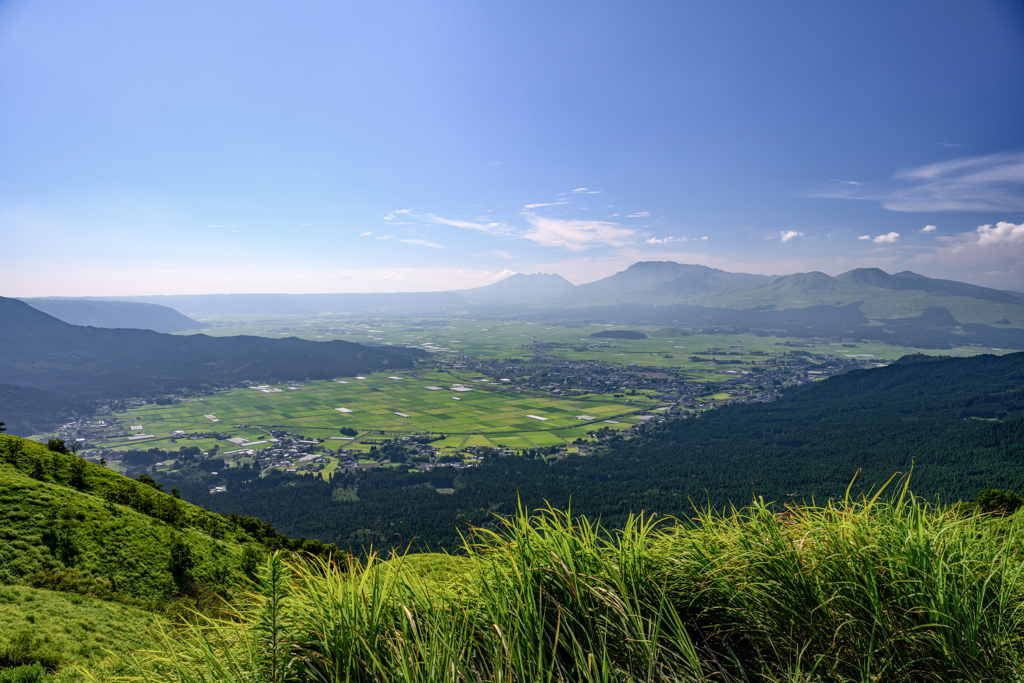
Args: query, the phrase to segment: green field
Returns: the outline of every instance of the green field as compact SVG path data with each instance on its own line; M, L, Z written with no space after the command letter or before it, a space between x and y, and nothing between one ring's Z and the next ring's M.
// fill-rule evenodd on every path
M358 430L357 439L325 441L329 448L368 451L375 432L390 436L428 432L452 435L435 445L449 452L475 446L521 449L566 444L597 427L626 428L635 423L635 414L659 406L642 391L619 399L606 394L569 398L515 395L510 386L459 367L479 360L531 358L537 353L573 360L646 367L652 372L682 370L689 381L716 382L735 379L755 363L792 352L885 362L914 352L966 356L1007 351L975 347L946 350L919 349L875 343L819 341L756 335L707 334L689 330L669 333L659 326L563 325L508 320L438 319L380 319L334 316L269 318L242 317L215 321L209 335L251 334L272 337L294 336L314 340L344 339L355 342L415 346L450 370L427 372L420 370L391 379L388 374L314 382L303 385L239 389L171 405L145 405L116 416L136 427L132 435L150 434L153 438L130 441L122 437L100 445L118 448L177 448L170 432L222 432L251 441L264 441L270 428L315 438L336 437L343 426ZM630 329L648 334L648 339L628 340L590 336L611 329ZM208 450L218 445L225 454L243 448L210 438L182 442ZM711 400L728 400L732 396L719 392ZM270 442L244 448L266 448ZM725 366L715 359L736 362Z
M556 343L582 347L602 341L609 345L577 351L572 348L545 349L543 353L574 360L599 360L610 363L698 369L704 365L688 360L691 354L742 345L744 354L727 356L752 362L759 357L750 352L781 353L798 348L813 354L857 355L864 354L880 360L893 360L909 353L970 356L985 353L1002 354L1008 350L973 346L950 349L919 349L873 342L849 342L854 348L797 338L768 336L691 333L672 337L655 337L661 326L593 324L556 325L515 321L483 321L454 318L446 320L397 320L382 322L367 318L325 317L306 318L295 316L269 320L243 317L212 321L215 327L203 333L215 336L246 334L270 337L294 336L314 340L341 339L356 342L414 346L428 351L436 358L450 361L463 357L480 360L532 357L534 351L522 347L534 344ZM626 329L644 332L650 338L636 341L631 340L590 338L590 334L610 329ZM788 348L787 343L800 345Z
M486 436L500 436L500 446L517 448L564 443L560 437L548 438L547 433L563 429L570 440L582 435L584 425L599 425L612 418L632 425L631 415L653 404L641 397L633 397L629 405L604 396L571 399L513 396L496 383L475 382L447 373L426 373L418 376L402 375L398 380L384 374L309 383L300 387L264 387L282 390L270 394L255 388L231 390L199 401L166 405L144 405L118 417L144 427L141 431L157 438L131 442L120 438L116 445L136 447L168 446L171 431L199 432L222 431L251 440L267 438L261 428L274 428L317 438L335 437L342 426L357 429L361 441L367 432L383 432L388 435L431 432L454 435L440 446L462 444L466 435L474 435L462 445L491 445ZM335 441L327 443L348 448L366 445L351 441ZM233 450L220 441L222 451ZM214 422L206 415L212 415L220 422ZM259 444L252 448L266 447L270 444Z

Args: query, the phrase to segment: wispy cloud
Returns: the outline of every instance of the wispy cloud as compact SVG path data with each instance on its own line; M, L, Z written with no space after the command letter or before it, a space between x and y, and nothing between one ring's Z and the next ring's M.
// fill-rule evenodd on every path
M489 253L500 257L506 260L511 260L516 257L511 253L507 251L499 250L495 250Z
M588 194L598 194L602 192L601 190L590 190L584 187L583 187L572 190L573 193Z
M804 233L792 230L787 231L780 231L780 239L783 243L791 240L795 238L804 236Z
M611 222L580 220L566 220L542 217L527 213L523 213L531 227L521 236L544 246L561 246L575 252L597 245L618 247L631 243L631 238L637 231Z
M369 236L373 234L372 230L367 232L364 232L360 233L360 236Z
M834 188L812 193L811 196L845 199L879 201L885 209L904 212L959 211L1024 211L1024 153L1017 152L955 159L902 170L896 173L892 182L876 188Z
M442 245L419 239L399 239L399 242L441 249L445 249Z
M933 232L937 230L937 227L934 225L926 225L925 227L921 229L921 232Z
M549 206L555 206L568 204L570 202L564 201L559 201L561 202L531 204L525 205L524 209L532 209Z
M982 225L977 228L978 240L978 246L984 246L994 244L1011 244L1020 242L1024 242L1024 221L1019 225L1007 222L997 222L995 229L990 225Z
M648 217L652 214L648 211L636 211L632 213L626 215L627 218L639 218Z
M859 240L868 241L872 240L870 235L862 235L858 237Z
M689 240L685 237L668 236L670 237L658 238L653 237L645 240L646 244L667 244L675 242L684 242Z
M432 222L450 226L473 230L489 234L500 235L508 235L514 232L508 226L501 223L495 222L465 221L445 218L431 214L429 218Z
M384 220L388 220L390 221L399 216L411 215L411 210L407 209L402 209L391 212L385 216L384 215Z
M376 238L378 240L387 240L392 238L393 236L389 234L388 235L384 235Z

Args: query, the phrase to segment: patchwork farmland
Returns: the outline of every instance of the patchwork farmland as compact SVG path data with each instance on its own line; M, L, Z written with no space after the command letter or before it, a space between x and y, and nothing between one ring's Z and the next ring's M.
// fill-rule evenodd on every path
M603 394L569 399L514 395L498 383L473 374L457 375L439 372L405 376L371 375L362 379L350 378L307 383L301 386L272 386L237 389L206 397L201 401L163 405L149 404L131 409L128 418L144 425L146 432L157 436L146 444L166 447L172 432L207 432L211 426L210 415L215 415L224 430L246 439L259 440L265 429L280 429L317 438L337 437L341 428L355 429L361 436L372 431L392 435L433 432L447 434L451 441L512 448L528 448L568 442L599 426L627 427L635 422L631 416L654 404L640 397L625 404ZM357 445L338 439L338 445Z

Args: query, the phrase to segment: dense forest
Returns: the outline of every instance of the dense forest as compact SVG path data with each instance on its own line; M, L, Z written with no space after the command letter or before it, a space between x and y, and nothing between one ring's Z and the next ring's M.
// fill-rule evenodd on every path
M95 402L74 399L37 389L4 384L0 384L0 412L10 433L24 436L50 431L60 424L74 418L91 416L95 409Z
M494 514L512 514L520 504L533 510L549 503L616 528L634 511L686 517L699 507L745 506L758 496L769 502L819 501L842 496L855 476L854 491L875 489L895 473L913 471L912 490L939 504L972 499L985 488L1024 489L1024 354L1009 355L927 361L912 356L885 368L853 372L792 390L776 403L726 406L690 420L669 420L630 440L612 437L595 456L558 459L519 456L488 459L478 467L465 469L440 468L429 474L399 470L338 475L329 480L276 473L261 478L255 470L222 471L215 477L195 466L160 479L179 488L184 497L215 510L254 516L272 523L285 534L317 539L359 552L364 548L408 544L423 549L455 548L466 525L496 524ZM210 496L207 492L211 483L227 483L229 492Z

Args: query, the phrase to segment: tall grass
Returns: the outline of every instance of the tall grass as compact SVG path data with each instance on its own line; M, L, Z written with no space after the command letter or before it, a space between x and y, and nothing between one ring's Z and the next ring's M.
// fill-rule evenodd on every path
M1024 638L1024 518L962 517L928 507L905 491L896 500L848 500L823 506L790 506L780 514L761 502L726 514L707 512L686 523L637 515L615 533L554 508L505 519L500 533L480 529L464 541L463 556L409 555L386 561L372 554L366 565L344 570L319 560L271 558L259 585L228 620L202 619L161 635L162 648L136 656L129 680L240 683L407 681L455 682L621 681L1023 681Z

